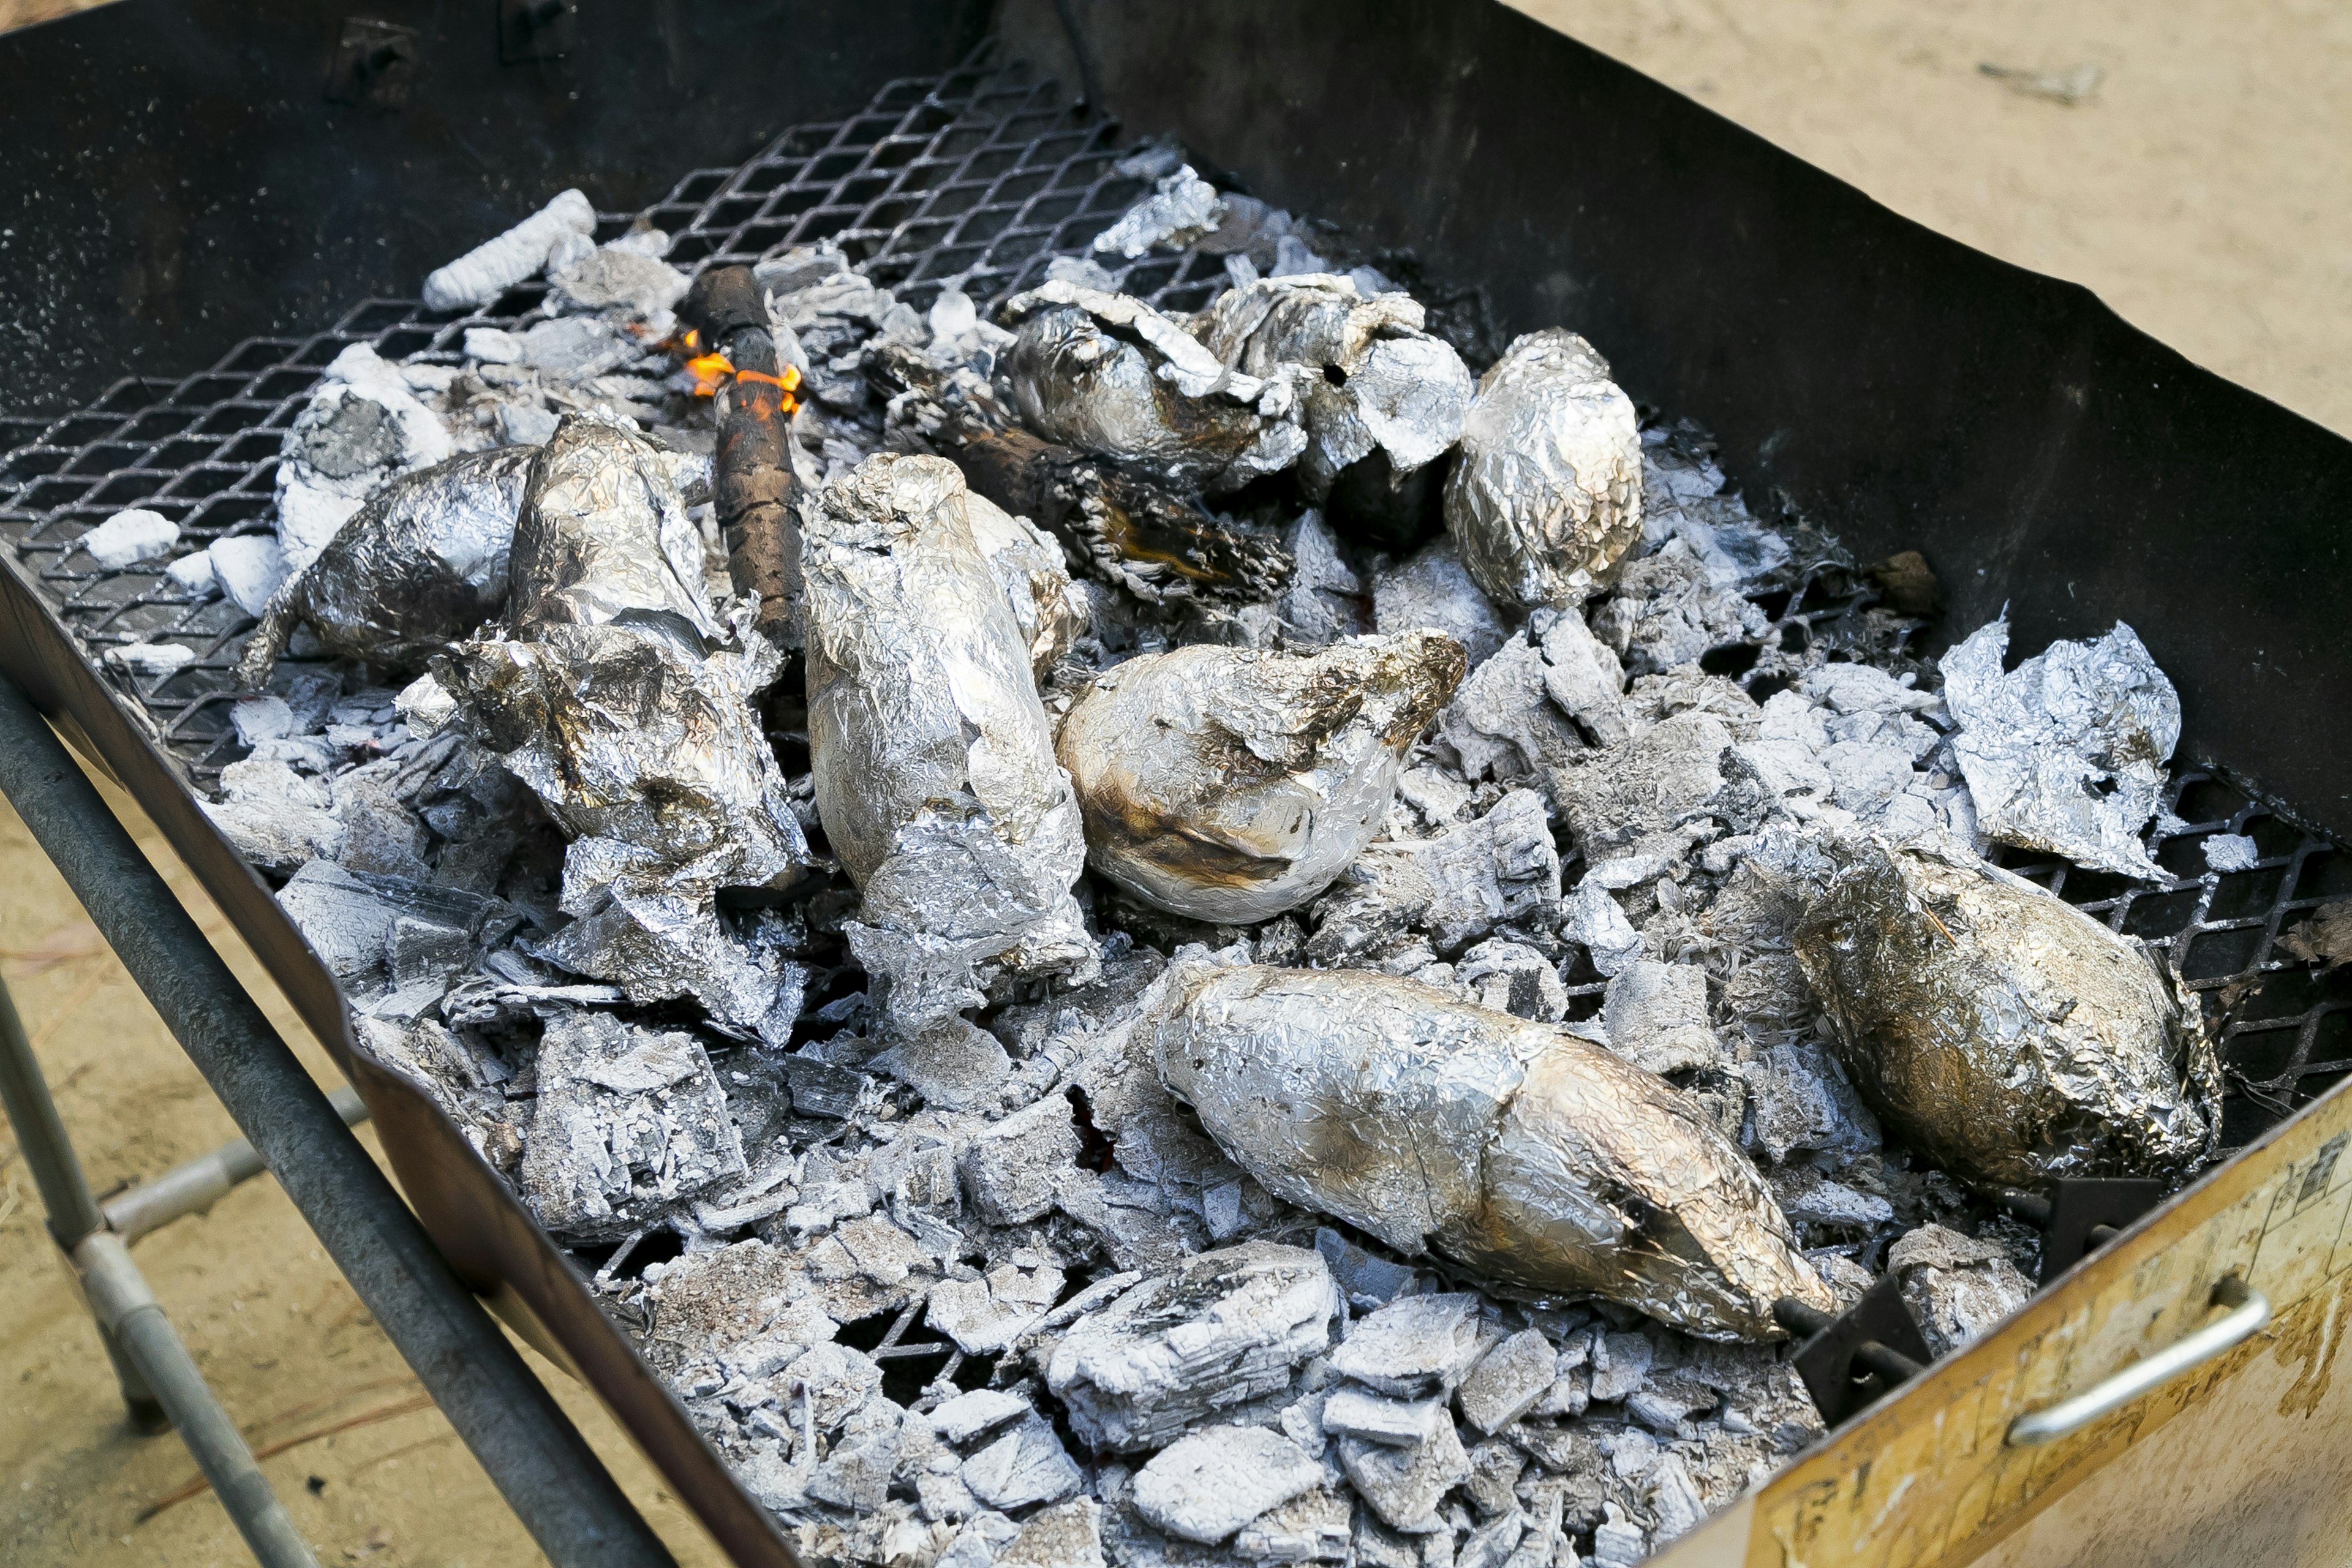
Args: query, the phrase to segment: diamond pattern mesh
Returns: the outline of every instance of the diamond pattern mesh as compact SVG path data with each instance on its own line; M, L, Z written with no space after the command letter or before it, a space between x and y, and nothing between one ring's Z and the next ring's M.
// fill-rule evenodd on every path
M0 535L95 660L108 648L144 641L178 641L196 661L163 678L129 678L109 668L194 784L202 790L241 752L227 721L231 667L253 622L225 599L194 600L149 565L101 570L78 547L80 535L115 511L137 504L171 517L195 548L226 535L268 531L278 446L328 363L350 343L367 342L386 358L456 362L467 327L515 327L544 292L536 282L461 317L432 312L412 300L368 300L316 334L249 340L193 376L125 378L88 407L53 419L0 418ZM1077 253L1147 188L1114 168L1123 151L1116 124L1066 106L1053 85L986 50L943 78L893 81L852 119L791 130L739 168L696 170L641 215L604 215L607 235L641 217L675 236L671 260L689 270L756 259L830 237L875 279L920 309L954 282L986 310L1040 279L1052 256ZM2169 801L2188 827L2150 836L2149 851L2174 876L2154 886L2011 857L2013 866L2115 927L2166 946L2221 1031L2231 1090L2224 1141L2234 1147L2352 1070L2352 968L2331 973L2286 952L2280 940L2324 901L2352 895L2352 857L2204 772L2183 771ZM1773 652L1846 635L1865 602L1820 594L1811 580L1774 603L1758 658L1732 658L1721 673L1769 679ZM1121 288L1173 311L1199 309L1223 283L1213 260L1154 256L1110 268ZM2222 830L2252 834L2263 854L2253 869L2218 875L2204 868L2200 841ZM1597 975L1570 987L1582 1011L1596 1005Z

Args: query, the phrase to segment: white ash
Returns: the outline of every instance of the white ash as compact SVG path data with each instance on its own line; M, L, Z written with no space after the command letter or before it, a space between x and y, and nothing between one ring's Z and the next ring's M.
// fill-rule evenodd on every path
M570 255L577 247L568 242L593 235L596 222L593 207L582 191L569 188L531 216L427 276L422 296L429 308L443 311L488 305L511 288L542 271L555 257Z
M199 657L195 650L176 643L143 641L105 648L103 658L107 663L133 676L151 677L168 676L195 662Z
M2251 837L2240 834L2214 834L2201 840L2201 852L2208 868L2214 872L2228 873L2252 869L2262 858L2259 847Z
M168 553L180 537L179 524L157 512L143 509L131 509L114 513L82 535L77 542L95 566L111 571Z

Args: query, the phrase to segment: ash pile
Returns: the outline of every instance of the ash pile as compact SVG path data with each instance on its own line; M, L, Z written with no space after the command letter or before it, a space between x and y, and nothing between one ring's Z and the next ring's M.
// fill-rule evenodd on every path
M990 316L953 288L918 311L824 246L689 280L649 229L599 245L577 192L433 277L427 300L458 310L545 271L548 303L526 331L468 332L461 363L341 356L285 439L276 540L234 539L171 563L172 581L257 616L215 819L259 869L352 1000L364 1048L415 1077L561 1243L721 1454L814 1563L1627 1565L1688 1530L1822 1435L1774 1309L1835 1311L1891 1273L1940 1354L2022 1302L2039 1243L1994 1202L2073 1174L2187 1178L2216 1146L2218 1069L2196 1007L2161 959L1987 859L2010 844L2134 878L2180 723L2173 689L2127 626L2008 666L1999 622L1930 663L1912 651L1936 588L1916 555L1864 566L1801 519L1752 514L1693 429L1641 415L1594 345L1561 328L1496 342L1430 310L1338 237L1143 150L1152 195ZM1121 260L1185 249L1221 258L1232 287L1187 319L1116 291ZM135 560L175 551L169 522L126 512L87 541Z

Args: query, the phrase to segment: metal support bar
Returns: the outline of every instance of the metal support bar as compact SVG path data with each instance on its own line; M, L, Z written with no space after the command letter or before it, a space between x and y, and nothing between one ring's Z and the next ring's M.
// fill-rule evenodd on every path
M0 793L5 793L122 962L362 1299L547 1556L562 1568L669 1567L675 1562L541 1382L448 1268L424 1230L19 689L0 679Z
M106 1224L128 1244L185 1215L206 1211L237 1185L261 1173L266 1168L249 1141L240 1137L186 1162L157 1178L133 1186L100 1204ZM364 1101L349 1086L339 1086L328 1095L330 1103L347 1126L356 1126L369 1118Z
M101 1229L84 1237L70 1252L94 1316L150 1386L262 1568L318 1568L318 1563L263 1475L237 1429L215 1398L163 1313L121 1237Z

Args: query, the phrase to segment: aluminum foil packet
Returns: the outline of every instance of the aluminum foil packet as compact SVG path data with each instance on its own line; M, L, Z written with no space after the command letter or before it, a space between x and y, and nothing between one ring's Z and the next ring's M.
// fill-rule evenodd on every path
M1230 369L1178 322L1130 297L1053 280L1008 302L1005 314L1019 324L1017 338L1003 362L1013 404L1025 424L1039 435L1089 453L1139 465L1171 482L1223 491L1289 467L1307 447L1297 375L1253 376Z
M1033 674L1040 681L1089 628L1090 609L1087 597L1073 582L1061 544L1025 517L1014 516L984 497L967 490L964 511L975 542L1003 593L1028 652Z
M938 458L877 454L804 510L803 564L809 724L816 805L831 847L865 896L858 921L846 929L854 953L879 981L877 998L888 1030L910 1036L978 1003L995 976L1087 978L1099 961L1070 889L1084 868L1081 819L1032 674L1032 649L971 529L965 482L954 465Z
M350 656L388 671L408 672L471 634L503 610L508 597L509 552L535 447L509 447L463 454L391 481L341 527L314 560L278 589L236 668L240 683L256 689L264 684L296 626L308 626L331 653Z
M1198 645L1127 660L1100 674L1064 720L1056 752L1077 790L1093 868L1156 908L1200 921L1242 923L1266 920L1320 894L1385 826L1402 759L1459 684L1467 661L1461 645L1442 632L1420 630L1352 639L1308 655Z
M283 439L274 483L278 536L289 571L308 565L380 486L399 475L441 462L457 450L448 427L416 395L429 388L413 383L402 366L387 363L367 343L352 343L337 355Z
M1223 364L1260 379L1277 379L1300 365L1317 374L1300 381L1307 445L1297 465L1302 489L1310 500L1322 501L1341 472L1377 451L1385 458L1388 481L1393 486L1446 453L1460 438L1475 391L1469 371L1454 347L1425 331L1425 310L1409 295L1398 291L1364 297L1348 277L1312 274L1266 279L1225 292L1191 321L1191 329Z
M1466 569L1495 599L1525 608L1577 605L1605 583L1643 532L1643 465L1638 420L1632 402L1611 379L1608 364L1583 339L1559 328L1520 336L1481 379L1444 490L1444 516Z
M2010 672L2002 669L2010 632L2005 616L1973 633L1941 658L1945 702L1958 728L1951 742L1971 795L1980 831L1999 841L2061 856L2087 868L2154 881L2167 875L2147 857L2139 836L2161 802L2167 763L2179 738L2181 716L2178 693L2130 626L2120 622L2105 637L2091 641L2059 641Z
M1164 1086L1192 1107L1225 1154L1279 1198L1341 1218L1408 1255L1429 1248L1536 1295L1593 1295L1631 1307L1703 1339L1777 1339L1771 1305L1783 1297L1833 1310L1833 1297L1797 1249L1790 1226L1758 1170L1685 1096L1597 1045L1557 1026L1489 1011L1414 981L1362 971L1225 967L1205 959L1180 965L1143 1022Z
M2180 1180L2212 1153L2219 1137L2220 1069L2195 1002L2158 955L2033 884L1984 862L1961 846L1922 841L1897 847L1878 840L1840 873L1795 931L1796 956L1832 1022L1843 1065L1879 1118L1919 1151L1963 1179L1986 1188L2043 1189L2059 1177L2127 1176Z

